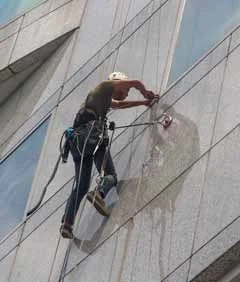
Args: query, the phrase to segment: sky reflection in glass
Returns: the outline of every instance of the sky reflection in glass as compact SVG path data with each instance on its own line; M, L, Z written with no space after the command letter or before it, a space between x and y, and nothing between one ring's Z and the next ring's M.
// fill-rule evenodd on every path
M187 0L180 29L178 40L175 51L168 83L169 84L174 81L180 76L202 56L228 33L237 25L240 24L240 0Z
M36 168L49 121L49 118L29 136L23 143L0 164L0 239L1 239L8 233L18 224L20 223L24 215L24 213Z

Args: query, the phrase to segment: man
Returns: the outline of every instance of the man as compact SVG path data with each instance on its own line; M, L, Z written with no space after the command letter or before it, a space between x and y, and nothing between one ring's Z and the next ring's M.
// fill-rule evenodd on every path
M66 143L63 161L65 161L69 150L71 151L75 166L75 187L70 196L65 209L65 213L62 219L62 225L60 229L61 235L65 238L73 238L72 228L81 200L88 191L90 185L90 181L93 159L98 171L100 172L105 153L107 155L104 171L104 176L96 190L88 193L87 199L94 204L95 208L104 216L109 216L109 211L103 200L112 187L117 185L117 177L110 153L106 149L109 140L108 139L106 123L106 115L109 109L121 109L134 107L143 105L149 107L159 99L159 96L154 94L152 91L146 89L142 82L138 80L129 80L125 74L120 72L115 72L110 74L108 80L101 83L92 91L88 95L83 105L78 112L74 121L73 128L73 132L68 138ZM143 100L126 101L130 88L135 88L142 94L145 99Z

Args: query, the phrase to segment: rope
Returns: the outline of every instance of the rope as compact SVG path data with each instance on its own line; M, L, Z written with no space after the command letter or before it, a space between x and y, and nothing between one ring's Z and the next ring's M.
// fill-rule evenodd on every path
M52 174L51 174L49 179L47 183L44 187L41 195L38 202L37 203L32 209L28 211L26 216L28 217L36 211L40 206L46 193L48 187L51 183L55 176L57 171L62 157L63 151L62 143L63 137L64 136L66 131L63 132L60 143L60 149L59 147L60 152L59 156L53 170Z
M81 153L78 145L77 148L77 149L81 155L81 160L80 164L78 177L78 181L76 181L77 185L77 192L74 209L74 216L76 215L77 205L78 194L79 194L80 181L82 170L83 163L86 147L87 143L89 139L95 124L95 119L94 122L93 122L86 138L85 139L82 151ZM61 270L59 280L57 281L61 282L64 282L65 274L69 257L69 256L73 242L74 238L75 237L71 238L66 252ZM81 219L82 213L82 212L81 212L80 217ZM75 177L76 179L76 176Z

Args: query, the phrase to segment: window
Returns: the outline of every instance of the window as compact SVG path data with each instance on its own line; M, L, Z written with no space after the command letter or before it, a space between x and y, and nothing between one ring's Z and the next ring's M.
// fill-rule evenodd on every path
M0 3L0 24L2 24L8 21L18 15L22 13L26 10L31 8L44 1L42 0L1 0Z
M198 60L202 56L237 25L240 24L240 0L187 0L184 12L181 26L172 65L168 83L169 84L175 80Z
M23 218L25 211L29 193L30 192L33 179L44 139L47 129L49 121L48 119L31 134L19 147L0 163L0 240L18 224L20 223Z

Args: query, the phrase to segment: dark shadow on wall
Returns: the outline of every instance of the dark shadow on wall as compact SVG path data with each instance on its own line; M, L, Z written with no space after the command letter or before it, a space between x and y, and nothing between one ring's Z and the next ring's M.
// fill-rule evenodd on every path
M168 236L166 218L170 216L172 226L175 210L175 203L183 187L184 182L191 169L177 179L177 177L198 158L200 151L198 129L194 122L174 110L174 108L166 104L161 106L157 104L151 112L150 120L154 120L158 117L160 113L167 111L173 118L173 124L166 130L157 125L150 128L148 139L148 153L144 165L143 174L138 178L130 179L126 181L121 181L118 186L119 198L112 211L111 217L107 220L96 213L85 222L89 228L85 230L86 234L89 239L82 241L82 251L88 253L96 247L98 243L104 239L127 220L131 217L133 209L134 198L137 196L136 210L141 209L145 204L147 207L141 211L151 224L152 228L152 235L155 232L159 238L159 270L161 280L165 277L168 271L163 266L162 259L165 237L167 233ZM122 261L126 259L128 248L128 243L132 235L134 224L133 220L133 226L130 224L125 225L128 231L125 250ZM114 203L118 197L114 190L110 202ZM160 217L155 221L155 211L160 209ZM168 265L169 263L171 248L169 246L168 257ZM171 247L172 234L171 229L169 241ZM172 186L166 186L176 178ZM141 148L138 148L138 153L141 153ZM140 180L139 191L137 188ZM148 203L154 198L155 198L149 205Z

